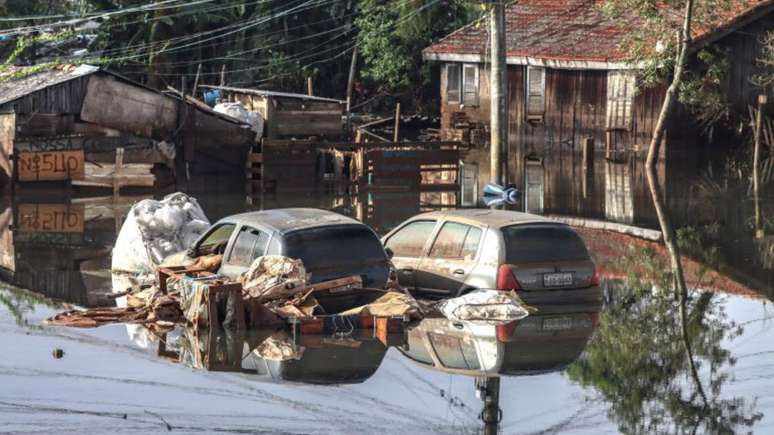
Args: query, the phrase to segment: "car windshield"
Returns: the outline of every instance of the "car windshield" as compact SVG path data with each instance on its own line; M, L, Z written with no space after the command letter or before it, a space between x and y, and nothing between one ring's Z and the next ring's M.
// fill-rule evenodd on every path
M506 262L510 264L559 261L590 260L589 255L584 243L577 233L568 227L553 225L520 225L503 228L502 231L506 247Z
M377 236L367 228L356 225L349 225L308 229L292 232L286 236L286 242L285 255L291 258L301 259L307 269L323 268L355 263L365 263L373 261L386 261L386 254Z

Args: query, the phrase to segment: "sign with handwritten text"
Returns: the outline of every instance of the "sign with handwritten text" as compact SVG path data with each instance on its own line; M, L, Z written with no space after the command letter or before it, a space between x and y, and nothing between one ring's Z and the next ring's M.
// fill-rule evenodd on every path
M19 231L29 233L80 233L84 231L84 221L85 211L83 205L76 205L64 204L19 204L18 211Z
M85 175L84 162L84 150L73 150L71 151L29 152L20 152L18 158L18 175L19 181L25 182L34 181L83 180Z

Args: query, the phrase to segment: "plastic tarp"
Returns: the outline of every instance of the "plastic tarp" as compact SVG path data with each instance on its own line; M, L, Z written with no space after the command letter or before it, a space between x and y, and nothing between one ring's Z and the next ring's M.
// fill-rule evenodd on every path
M139 202L132 207L119 233L112 255L112 270L137 276L152 274L155 266L159 264L168 256L187 249L209 228L210 223L196 200L183 193L172 193L160 201L148 199Z
M224 114L250 125L252 129L259 138L263 135L264 125L264 120L260 113L248 111L241 103L235 102L229 102L227 103L222 103L216 104L213 110L216 112Z
M509 292L498 290L477 290L456 298L445 300L436 305L437 309L450 320L455 321L491 325L499 325L522 319L529 315L529 309L518 296L515 292Z

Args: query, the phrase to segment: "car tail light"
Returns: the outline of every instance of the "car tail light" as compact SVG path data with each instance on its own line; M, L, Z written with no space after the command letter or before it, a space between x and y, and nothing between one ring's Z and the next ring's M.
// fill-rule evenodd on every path
M600 284L600 279L598 270L596 266L594 266L594 267L590 283L591 286L599 286Z
M496 337L499 342L507 342L511 341L514 333L519 323L519 320L508 323L496 326Z
M497 282L497 289L502 290L522 290L520 285L509 265L504 264L499 267L498 271Z

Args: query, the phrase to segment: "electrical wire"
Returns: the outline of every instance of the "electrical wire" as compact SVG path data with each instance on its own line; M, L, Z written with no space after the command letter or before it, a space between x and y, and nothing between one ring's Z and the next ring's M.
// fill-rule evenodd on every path
M396 26L407 21L423 11L439 3L441 0L433 0L420 7L396 21L394 24ZM254 66L253 67L237 69L230 69L224 71L227 74L259 70L267 68L269 64ZM191 74L171 73L158 74L167 77L178 77L187 76ZM285 64L299 60L297 57L292 56L285 59L281 64ZM202 76L206 75L210 76L219 75L223 72L213 72L211 73L201 73ZM195 61L187 62L188 65L194 65L201 62ZM410 1L412 0L404 0L404 4ZM313 56L304 56L305 59ZM328 49L323 52L331 51L331 49ZM347 50L351 50L354 46L347 49ZM358 45L357 40L354 45ZM341 56L335 56L336 59Z
M94 13L71 18L66 21L62 21L29 26L17 27L10 29L0 30L0 35L6 35L24 33L29 33L59 27L76 25L76 24L96 18L106 18L123 15L129 13L161 10L183 6L188 6L206 3L210 3L217 0L192 0L187 2L177 3L184 0L166 0L136 7L105 12ZM12 17L10 18L0 18L0 22L23 19L22 17ZM171 4L171 6L159 7L158 6Z

